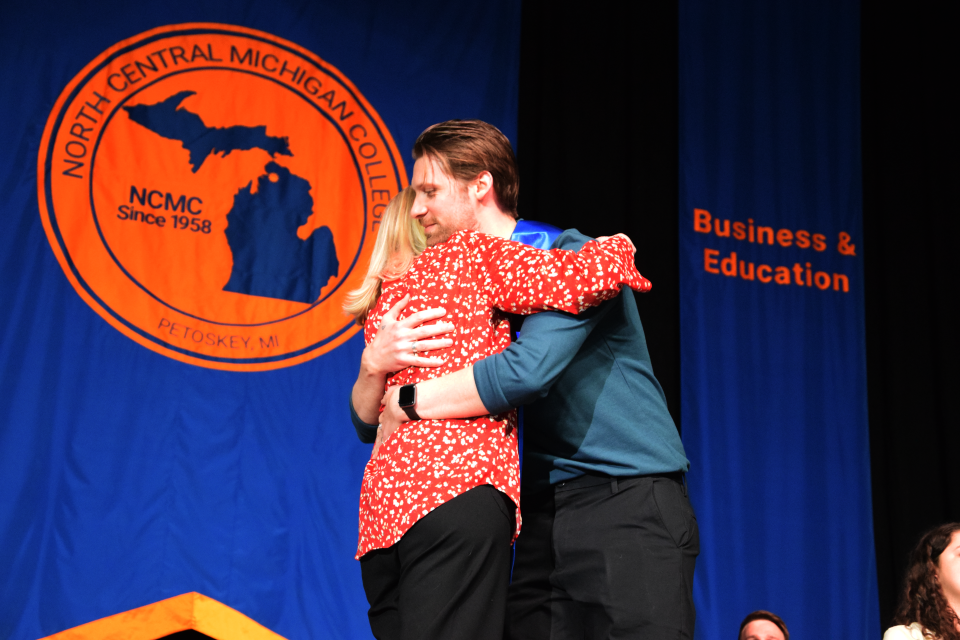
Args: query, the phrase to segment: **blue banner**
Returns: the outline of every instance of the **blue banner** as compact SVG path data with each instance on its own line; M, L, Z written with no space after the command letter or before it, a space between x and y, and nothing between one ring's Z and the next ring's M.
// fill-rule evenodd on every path
M370 448L357 442L346 401L358 370L363 337L341 309L344 294L362 278L384 204L407 183L412 143L427 125L454 117L489 120L515 140L520 20L519 3L367 2L272 3L183 0L82 4L51 1L5 4L0 11L0 209L7 227L0 239L0 528L0 638L35 639L189 592L220 602L285 638L369 638L356 552L359 485Z
M859 96L859 4L855 0L799 2L684 0L680 7L680 181L682 421L685 446L692 464L689 481L703 541L695 581L698 638L732 638L745 614L761 608L781 615L795 637L876 638L880 636L871 509L865 362Z

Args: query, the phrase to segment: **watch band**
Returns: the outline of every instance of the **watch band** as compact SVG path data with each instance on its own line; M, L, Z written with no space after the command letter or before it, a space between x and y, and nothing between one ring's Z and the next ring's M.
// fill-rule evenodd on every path
M415 409L417 392L415 384L408 384L401 387L398 397L398 406L403 409L410 420L421 420Z

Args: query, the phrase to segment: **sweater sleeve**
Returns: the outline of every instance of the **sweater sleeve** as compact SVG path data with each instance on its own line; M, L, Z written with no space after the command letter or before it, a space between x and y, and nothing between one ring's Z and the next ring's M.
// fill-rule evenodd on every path
M379 424L372 425L365 422L359 417L353 405L352 397L350 395L349 404L351 419L357 433L359 440L364 443L370 444L375 442L376 438L376 434Z
M473 367L475 384L484 406L493 414L532 402L545 396L558 378L573 359L592 331L610 311L615 303L609 301L578 315L553 312L540 313L525 318L519 339L502 352L479 361ZM574 230L568 230L558 237L553 246L568 249L578 249L591 239Z
M615 301L609 301L578 315L551 312L539 313L525 318L519 339L502 352L476 362L473 367L474 380L483 405L493 414L504 412L512 408L533 402L547 395L553 385L576 355L592 331L611 309Z

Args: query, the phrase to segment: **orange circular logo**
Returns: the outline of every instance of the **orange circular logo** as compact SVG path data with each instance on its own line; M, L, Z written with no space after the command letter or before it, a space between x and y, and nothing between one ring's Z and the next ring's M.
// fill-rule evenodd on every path
M41 216L49 241L71 283L88 304L121 332L150 349L184 362L218 369L260 370L284 367L316 357L343 343L359 329L342 311L345 294L362 282L382 211L389 200L406 185L406 172L391 136L373 108L342 73L305 49L264 32L228 25L198 23L161 27L116 44L85 67L63 91L47 121L39 153L38 181Z

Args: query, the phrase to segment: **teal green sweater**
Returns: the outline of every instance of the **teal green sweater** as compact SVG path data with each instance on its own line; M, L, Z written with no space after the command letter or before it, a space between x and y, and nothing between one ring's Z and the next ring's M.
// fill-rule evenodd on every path
M577 316L556 312L540 313L524 318L519 339L501 353L474 364L475 382L484 405L493 414L523 405L523 490L532 491L588 473L603 474L618 477L689 470L689 466L679 434L667 409L664 393L653 371L633 291L627 289L617 297ZM572 229L561 234L551 247L578 250L589 238Z
M617 297L579 315L548 311L524 318L519 339L501 353L475 363L474 376L481 399L492 415L523 405L523 454L522 489L529 493L587 473L623 477L656 473L685 472L690 468L679 435L667 408L664 393L655 378L633 292L627 288ZM578 250L589 238L572 229L560 234L551 247ZM361 421L350 405L356 431L363 442L373 442L377 427Z

